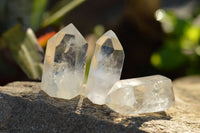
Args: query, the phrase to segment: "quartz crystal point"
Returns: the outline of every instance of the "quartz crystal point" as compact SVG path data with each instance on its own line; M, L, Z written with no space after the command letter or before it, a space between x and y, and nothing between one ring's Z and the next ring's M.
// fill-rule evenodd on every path
M97 40L96 45L91 63L87 82L85 90L85 94L93 103L98 104L100 105L105 104L105 99L107 94L115 82L119 80L121 75L121 72L124 60L124 52L122 47L117 37L114 32L110 30L110 31L107 32Z
M47 45L45 58L44 65L42 81L42 90L44 90L50 96L59 98L68 99L74 98L82 93L82 89L84 78L85 72L86 56L88 45L86 41L76 28L75 28L73 24L69 24L50 39L48 41Z
M171 106L173 105L175 100L173 92L172 84L171 80L165 77L158 75L154 75L156 76L150 76L146 77L129 79L125 80L121 80L115 83L111 90L109 92L106 99L106 105L115 111L121 114L128 115L130 115L140 113L146 113L162 111L166 110Z

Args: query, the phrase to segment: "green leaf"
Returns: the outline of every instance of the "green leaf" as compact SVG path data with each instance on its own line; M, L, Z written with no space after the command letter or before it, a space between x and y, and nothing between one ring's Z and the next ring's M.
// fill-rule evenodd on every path
M32 9L32 15L30 19L31 19L30 22L30 24L32 28L34 31L38 29L40 26L40 22L41 24L42 17L47 6L48 0L34 0L33 6Z
M30 79L40 79L42 72L42 63L41 63L43 56L43 52L40 46L39 46L35 36L33 32L30 28L26 30L26 33L22 28L20 24L16 25L7 31L3 34L3 38L11 53L12 57L17 63L21 68L27 75Z
M73 9L85 1L86 0L72 0L72 1L61 7L56 11L54 13L50 13L47 15L46 16L43 20L42 25L42 27L45 27L49 25L54 23L65 15Z
M151 60L151 64L157 68L163 70L170 70L175 69L179 67L185 63L188 59L187 56L184 55L181 51L181 49L178 44L179 42L175 40L169 40L165 42L165 43L157 53L156 51L153 55L152 53Z

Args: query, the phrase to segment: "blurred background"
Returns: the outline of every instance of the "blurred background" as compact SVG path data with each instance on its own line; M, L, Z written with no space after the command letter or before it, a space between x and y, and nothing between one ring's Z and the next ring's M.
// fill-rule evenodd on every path
M111 0L103 0L99 1L89 0L1 0L0 3L0 86L12 81L27 80L41 80L43 61L47 40L62 28L72 22L87 40L90 47L89 52L91 52L96 40L107 30L112 29L117 35L125 51L125 60L121 79L138 77L156 74L161 74L173 79L187 75L200 74L200 0Z

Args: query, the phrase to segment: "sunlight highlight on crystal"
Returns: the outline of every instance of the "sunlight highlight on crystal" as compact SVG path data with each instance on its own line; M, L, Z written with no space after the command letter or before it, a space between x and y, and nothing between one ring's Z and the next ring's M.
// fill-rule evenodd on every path
M124 60L124 52L120 42L114 32L110 30L110 31L107 32L97 40L95 49L91 63L89 74L85 91L85 94L93 103L103 105L101 104L105 104L105 101L106 95L113 85L114 83L120 79L121 73L122 68Z
M173 105L175 100L173 92L172 84L171 80L163 76L159 75L154 75L156 76L152 76L137 78L129 79L125 80L121 80L115 83L115 84L111 89L108 94L106 100L106 105L115 111L121 114L128 115L130 115L140 113L146 113L164 111L166 110Z
M60 31L50 39L48 41L46 52L43 72L42 83L42 90L43 90L49 95L53 97L68 99L74 98L75 97L81 94L84 80L85 71L86 57L88 45L86 41L76 28L75 28L73 24L70 24Z

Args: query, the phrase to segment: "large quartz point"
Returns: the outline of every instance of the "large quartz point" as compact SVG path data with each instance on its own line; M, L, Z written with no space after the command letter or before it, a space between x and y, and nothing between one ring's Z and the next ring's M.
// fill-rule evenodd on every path
M171 80L165 77L158 75L154 75L156 76L150 76L146 77L129 79L125 80L121 80L115 83L115 84L109 92L107 97L106 100L106 105L108 106L115 111L121 114L128 115L130 115L140 113L146 113L162 111L166 110L171 106L173 105L175 100L173 92L172 84Z
M86 56L88 45L86 41L76 28L75 28L73 24L69 24L50 39L48 41L47 45L45 58L44 65L42 81L42 90L43 90L49 95L53 97L68 99L74 98L82 93L82 89L83 85L85 72Z
M97 40L96 45L91 63L90 67L89 74L85 90L85 94L93 103L98 104L100 105L105 104L105 99L107 94L115 82L119 80L121 75L121 72L124 60L124 52L122 47L117 37L114 32L110 30L110 31L107 32Z

